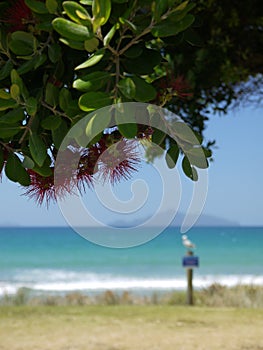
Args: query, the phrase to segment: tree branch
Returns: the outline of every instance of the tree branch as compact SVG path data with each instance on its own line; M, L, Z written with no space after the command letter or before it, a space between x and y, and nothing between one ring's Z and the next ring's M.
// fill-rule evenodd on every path
M48 104L44 101L41 101L41 105L46 108L53 112L56 115L62 116L62 117L66 118L72 122L72 118L71 118L66 114L62 112L57 110L53 107Z

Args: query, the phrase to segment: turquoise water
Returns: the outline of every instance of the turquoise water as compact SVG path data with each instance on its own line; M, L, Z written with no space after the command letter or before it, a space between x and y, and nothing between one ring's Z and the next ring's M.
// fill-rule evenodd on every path
M108 289L147 292L155 290L169 290L186 288L185 271L181 262L186 250L181 243L181 236L178 228L169 228L152 241L138 247L122 249L114 249L98 246L85 240L69 228L0 228L0 295L6 293L13 293L19 288L24 286L39 292L56 292L61 293L73 291L92 292L98 292ZM195 253L200 258L200 267L194 270L194 285L198 288L205 287L215 282L227 285L234 285L238 283L263 285L263 228L248 228L233 227L229 228L194 228L187 234L197 247Z

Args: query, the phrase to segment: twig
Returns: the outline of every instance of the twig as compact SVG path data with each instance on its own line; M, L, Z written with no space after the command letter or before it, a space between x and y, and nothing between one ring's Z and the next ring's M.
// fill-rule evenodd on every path
M48 104L44 101L41 101L42 106L48 109L54 113L56 115L58 115L68 119L72 122L72 119L66 114L57 110L53 107Z
M35 114L31 116L29 120L27 125L25 126L25 130L19 141L19 145L20 143L21 145L24 140L28 132L30 132L30 128L32 124L35 117Z

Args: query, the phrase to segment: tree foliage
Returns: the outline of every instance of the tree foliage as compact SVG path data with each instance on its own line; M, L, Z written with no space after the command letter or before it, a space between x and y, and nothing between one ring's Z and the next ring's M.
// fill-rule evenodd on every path
M58 150L67 132L88 113L108 105L124 102L143 102L165 107L175 112L201 136L210 111L225 111L242 95L250 93L252 77L255 86L260 86L263 59L259 46L262 41L262 5L260 1L252 1L255 5L215 0L206 1L150 0L137 1L123 0L86 0L72 1L50 0L18 0L11 3L3 0L0 4L2 13L0 47L0 170L4 169L6 176L11 180L27 187L27 194L34 196L40 203L46 198L55 198L54 179L54 166ZM159 144L167 153L167 163L169 167L175 166L180 151L184 152L169 136L146 125L124 124L116 120L111 132L102 133L81 151L80 160L76 177L81 185L91 185L93 175L99 170L95 166L98 159L108 146L121 141L127 159L113 165L105 161L102 167L104 178L114 182L131 175L139 160L131 140L144 139ZM184 158L182 166L186 175L195 181L198 164L191 164L188 158ZM202 147L207 158L211 157L210 142ZM110 121L99 120L107 130Z
M196 6L193 11L195 22L191 28L181 35L180 43L175 47L170 46L175 71L179 72L188 78L191 83L194 98L187 102L179 101L170 108L182 116L197 130L201 133L204 129L206 120L214 113L226 114L229 108L242 104L251 103L260 104L262 99L263 74L263 56L262 52L263 34L263 2L256 0L251 2L216 0L204 1L196 1ZM190 45L186 44L184 38Z

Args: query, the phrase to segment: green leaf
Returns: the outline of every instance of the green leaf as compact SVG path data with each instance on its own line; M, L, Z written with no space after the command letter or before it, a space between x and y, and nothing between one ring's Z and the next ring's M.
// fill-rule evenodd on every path
M17 55L22 56L31 55L33 53L33 49L30 47L24 44L24 42L16 40L11 40L9 43L9 47L12 52Z
M15 100L12 99L8 100L0 99L0 111L2 111L6 110L10 108L15 108L19 105L18 104Z
M59 88L51 83L49 81L46 86L45 95L45 102L50 105L50 106L55 107L59 104Z
M155 89L152 85L147 83L144 79L143 79L139 77L136 76L132 77L133 82L134 81L136 89L135 97L134 97L136 101L143 102L148 102L154 99L157 93Z
M26 100L25 104L27 113L31 116L34 116L37 112L37 101L34 97L30 97Z
M45 160L43 165L40 168L39 166L35 164L34 168L33 166L33 171L44 177L51 176L53 173L52 169L50 168L51 162L51 160L49 156L47 156Z
M11 83L13 84L17 84L19 87L21 91L23 88L23 82L21 78L15 69L12 69L10 77L11 77Z
M21 127L19 125L15 124L8 124L0 123L0 138L4 138L3 139L12 137L19 133L21 131Z
M40 14L47 14L48 12L48 11L44 3L40 1L32 0L25 0L25 4L34 12Z
M30 183L30 179L29 175L23 166L20 160L16 154L12 153L10 153L7 160L5 167L5 173L8 178L12 181L15 182L19 182L20 184L24 186L28 186Z
M19 73L21 75L22 75L32 70L34 70L35 63L34 58L24 63L19 67L18 66L17 73Z
M0 117L0 124L2 123L9 124L13 124L26 118L25 117L25 116L23 108L18 108L14 109L1 116ZM0 127L1 129L1 125Z
M99 44L99 40L97 38L93 37L93 38L86 40L85 39L84 46L85 50L89 52L93 52L97 49Z
M111 0L93 0L92 4L93 24L93 29L95 33L99 27L105 24L108 20L110 16L111 10Z
M17 72L21 75L26 73L32 70L35 70L43 64L47 59L47 55L42 53L41 55L37 54L30 60L21 65L17 70Z
M128 123L124 124L118 124L118 129L121 134L126 138L128 139L132 139L136 137L138 133L138 128L137 124L133 123Z
M118 85L119 89L124 96L130 99L132 99L135 97L136 91L136 86L134 82L131 78L127 77L129 78L124 78L120 80Z
M37 166L37 165L33 167L34 172L44 177L47 177L52 175L52 170L49 165L45 165L45 164L41 167Z
M25 186L29 186L31 182L30 176L29 175L26 170L22 167L19 167L18 170L18 181L17 181L20 185Z
M168 19L174 22L177 22L183 19L188 12L194 8L197 5L193 3L189 3L189 1L185 1L175 8L168 17Z
M99 71L95 72L93 72L82 77L78 79L73 82L73 87L78 90L83 92L94 91L100 90L102 87L106 85L109 80L111 76L109 72Z
M29 47L33 50L37 45L37 41L33 34L23 31L16 31L11 34L11 40L15 40L23 42L25 45Z
M91 6L92 6L92 4L93 0L80 0L79 2L84 5Z
M22 166L27 169L33 169L35 165L34 161L29 157L27 156L25 156L22 163Z
M64 38L60 38L59 40L64 44L76 50L85 50L84 43L84 42L77 41Z
M1 69L0 72L0 80L3 80L8 77L10 73L13 68L13 64L11 60L8 60Z
M189 2L190 1L185 1L183 2L176 7L174 11L176 12L180 11L180 12L185 10L186 9Z
M174 22L168 19L163 21L160 23L154 26L151 32L152 32L153 36L158 37L165 37L177 35L179 33L185 30L193 23L195 18L192 14L188 14L181 20L177 22Z
M0 99L6 99L8 100L12 98L11 94L8 92L3 88L1 89L0 90Z
M62 18L55 18L52 22L53 27L60 35L71 40L80 41L84 41L93 37L93 32L92 34L87 26L80 25L66 19Z
M32 133L29 138L29 149L33 159L36 163L37 165L41 167L43 164L47 156L46 147L42 139L38 134L34 133Z
M205 154L202 147L198 147L194 148L190 148L189 150L185 151L186 155L188 158L191 164L201 169L206 169L208 166L208 162L205 156Z
M179 121L178 122L174 122L173 127L174 132L175 136L179 141L179 144L186 147L187 148L191 148L194 146L200 146L200 143L197 136L196 135L192 130L186 123Z
M159 129L154 129L154 131L152 135L152 141L153 143L158 145L163 144L161 143L165 140L166 134L164 132Z
M11 96L14 100L17 100L20 95L20 89L18 85L16 84L12 84L10 88L10 92Z
M129 57L127 58L132 58L132 59L140 56L143 52L143 48L141 44L136 44L138 45L134 45L129 48L129 49L124 52L124 56Z
M51 115L42 120L41 125L44 129L49 130L54 130L58 128L61 124L62 122L62 118L60 116L56 115Z
M157 0L153 2L152 3L152 11L153 17L156 22L159 22L161 18L161 17L167 10L169 6L168 1L166 0Z
M68 102L68 106L66 110L65 111L65 112L69 117L74 118L77 116L75 115L79 115L80 111L79 109L78 100L74 99L76 100L71 100Z
M99 92L87 92L80 97L79 102L79 106L81 110L86 111L90 111L95 110L109 105L113 102L112 101L110 97L107 93Z
M47 177L52 175L52 169L50 167L49 162L45 161L43 166L41 167L40 167L36 165L35 165L33 169L34 171L35 172L44 177Z
M9 47L12 52L17 55L21 56L25 56L30 55L33 53L37 46L37 41L35 37L30 33L25 32L21 31L16 31L11 34L11 39L9 43Z
M86 134L88 138L90 141L92 140L105 129L109 126L111 119L111 113L103 113L105 114L100 113L99 113L94 114L88 122L86 128Z
M72 20L79 24L90 25L91 25L91 19L89 14L87 10L82 6L76 2L74 1L64 1L62 5L68 17Z
M91 55L89 59L78 66L74 69L77 70L87 68L95 65L103 58L105 51L104 49L99 49L92 55Z
M211 150L207 148L203 148L203 152L204 152L206 158L208 158L212 157L212 151Z
M161 134L167 136L166 134L162 132L164 125L163 115L161 109L158 112L155 107L155 105L151 104L149 104L148 108L147 106L148 114L148 119L145 124L153 125L154 124L152 138L155 133L156 135L155 137L156 141L157 145L158 143L158 139L161 143Z
M190 178L191 180L196 181L198 180L198 174L195 168L191 166L191 165L187 157L185 156L182 161L182 168L186 176Z
M124 106L119 110L117 107L115 110L115 121L119 131L125 138L131 139L137 136L138 130L136 118L134 113L130 110L129 106L127 106L127 112L125 106ZM127 121L127 117L128 119L128 124Z
M103 40L103 45L106 46L108 45L114 36L116 32L116 31L118 28L118 24L114 24L112 28L110 30L106 35Z
M56 0L46 0L45 4L47 9L49 13L54 14L56 14L58 6L58 4Z
M55 43L48 46L48 56L51 62L54 63L58 62L61 56L61 48L59 44Z
M173 168L175 167L179 156L179 148L177 144L173 144L168 150L166 153L166 161L168 168L172 169Z
M54 144L58 150L63 140L68 132L68 128L67 124L65 120L62 120L59 128L53 129L52 132L52 137Z
M18 73L15 69L12 69L11 74L11 83L14 84L18 85L20 92L20 93L23 97L25 100L28 96L28 91L22 79Z
M35 24L35 29L38 31L50 32L49 33L53 30L53 28L50 20L46 21L43 19L43 22L38 22L40 23Z
M125 24L134 32L138 31L137 30L137 27L130 21L125 18L121 17L120 16L119 21L121 24Z
M59 104L60 108L64 111L66 111L69 105L69 102L72 100L71 95L68 89L66 88L62 88L59 93Z

